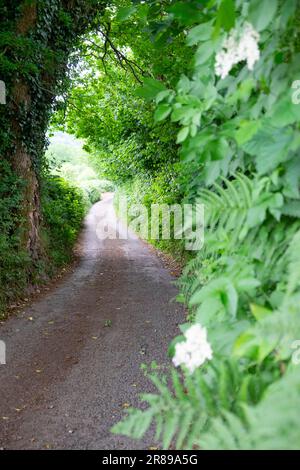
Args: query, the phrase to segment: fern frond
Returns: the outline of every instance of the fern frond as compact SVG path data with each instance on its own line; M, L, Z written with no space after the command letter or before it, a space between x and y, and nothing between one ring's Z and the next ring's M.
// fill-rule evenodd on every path
M236 390L243 388L245 383L249 390L244 396L249 403L253 403L253 397L250 391L251 378L239 369L238 363L234 361L226 361L220 364L208 365L206 369L197 369L194 374L183 377L173 369L171 375L173 387L171 390L165 377L160 378L152 373L149 377L158 390L159 394L145 394L140 398L149 405L146 410L134 409L129 409L124 420L118 423L113 427L112 432L136 439L141 438L154 422L156 429L156 439L166 450L175 441L177 449L191 449L200 437L212 418L218 416L219 410L225 407L231 411L239 412L241 401L236 396Z
M201 189L198 194L199 202L205 205L205 226L207 231L211 232L215 232L214 236L221 240L225 233L234 245L238 239L243 239L250 229L255 226L261 224L265 219L269 209L272 214L272 210L277 208L283 204L282 197L276 190L272 191L270 181L268 177L260 178L258 177L250 178L243 174L234 174L232 179L222 178L223 185L215 183L211 189Z
M295 411L300 409L300 372L299 367L293 367L281 379L270 386L262 399L257 406L245 406L244 420L229 412L223 412L221 416L213 420L210 428L208 432L201 436L197 444L201 449L208 450L293 450L299 450L300 446L300 429L298 415Z

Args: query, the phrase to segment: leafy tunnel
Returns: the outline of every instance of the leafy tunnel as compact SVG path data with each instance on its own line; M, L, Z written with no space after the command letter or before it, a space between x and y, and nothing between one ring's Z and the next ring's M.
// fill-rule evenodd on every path
M147 396L148 408L129 410L124 420L114 427L113 432L140 439L154 421L162 447L222 449L299 448L300 430L296 415L300 405L300 374L299 370L300 318L299 304L300 284L299 165L300 133L300 8L299 0L69 0L0 0L1 21L0 40L0 85L6 92L0 108L0 315L6 316L9 305L22 297L28 286L44 282L72 259L72 250L87 210L98 197L94 187L92 199L88 203L81 190L53 174L47 149L50 133L63 131L83 140L87 159L96 174L114 188L116 202L125 196L130 207L140 203L149 212L153 205L203 205L205 242L201 249L187 250L183 240L173 235L171 239L147 240L180 264L178 300L188 308L188 319L169 348L174 367L165 374L156 370L149 375L159 392Z

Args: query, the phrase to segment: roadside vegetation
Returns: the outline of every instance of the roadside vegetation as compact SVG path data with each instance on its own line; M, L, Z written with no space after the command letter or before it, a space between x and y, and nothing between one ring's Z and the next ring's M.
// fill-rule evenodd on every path
M203 203L205 207L205 243L202 249L192 254L179 281L180 294L178 299L189 308L188 322L181 326L181 333L169 347L174 367L167 371L160 364L146 372L157 388L157 393L144 395L147 409L129 409L125 420L114 427L114 432L140 439L153 422L156 427L158 440L164 447L222 449L299 448L300 429L296 417L300 401L300 372L297 359L300 335L299 272L299 131L300 105L296 103L296 81L299 77L299 4L295 1L223 1L204 2L205 8L198 2L124 2L122 9L107 12L102 32L86 40L96 47L86 62L93 73L74 89L67 119L69 128L87 141L93 160L128 198L129 203L141 203L149 207L154 203ZM166 249L177 247L184 251L182 242L165 242ZM98 57L106 46L109 51L107 61ZM114 49L126 53L127 64ZM75 110L79 107L85 111L79 114Z
M6 309L9 304L25 296L28 289L32 290L52 277L60 267L71 261L72 257L72 249L82 225L82 221L87 209L87 203L83 192L77 187L70 184L64 179L57 176L47 175L41 182L42 225L41 231L43 258L36 260L34 268L26 250L19 249L22 238L22 231L20 227L20 216L19 211L22 205L22 201L19 189L23 182L18 180L9 168L2 168L0 188L1 196L1 214L0 223L1 227L0 242L0 318L5 316Z
M179 299L188 308L188 317L168 350L173 366L154 364L144 370L158 391L141 397L148 406L127 410L123 421L114 425L113 432L140 439L154 422L157 440L166 449L172 446L178 449L299 449L300 435L298 412L300 405L300 222L299 161L300 138L300 5L298 0L185 0L134 1L117 0L100 3L97 20L90 21L69 60L72 64L65 101L57 100L51 128L64 130L85 141L84 147L97 178L111 181L119 196L125 193L129 204L141 203L150 210L151 204L202 203L205 208L205 243L201 250L187 254L183 242L174 240L159 242L158 246L184 259L186 264L178 283ZM84 213L84 196L57 177L60 173L90 195L94 172L83 182L81 157L72 163L62 157L54 176L48 176L41 202L48 234L45 243L55 263L61 261L60 250L74 242ZM0 256L6 263L0 272L5 303L11 285L25 286L27 267L33 265L26 249L15 249L21 236L19 208L22 204L22 179L4 162L0 168L1 217ZM74 162L81 176L74 172Z

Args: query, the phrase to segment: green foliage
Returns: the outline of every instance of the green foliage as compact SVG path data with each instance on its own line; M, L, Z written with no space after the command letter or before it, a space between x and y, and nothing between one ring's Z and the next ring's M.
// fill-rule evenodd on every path
M127 418L113 427L113 433L122 434L138 439L142 437L153 421L156 427L156 440L163 443L163 449L168 449L171 443L175 443L176 448L192 449L194 445L210 425L210 420L219 415L219 409L234 411L240 416L242 410L241 406L245 403L254 404L259 400L263 390L263 385L253 376L241 371L238 363L231 361L224 361L220 363L216 362L213 366L209 366L205 369L196 371L192 376L186 376L182 379L181 375L173 369L171 373L171 382L172 386L170 390L170 381L166 375L151 373L149 377L157 390L158 394L143 394L140 399L148 404L148 408L144 410L129 409Z
M1 132L5 138L0 142L1 156L11 160L14 154L14 144L16 139L24 146L39 173L43 162L43 156L46 143L45 136L51 113L61 105L55 101L56 95L63 95L70 86L70 70L78 62L78 55L74 54L70 56L80 44L80 36L90 28L95 17L100 16L105 2L96 0L69 2L63 2L59 0L52 0L37 2L31 2L19 0L9 1L1 0L1 9L4 13L1 17L0 44L0 78L5 81L7 93L7 106L0 106L0 124ZM16 101L15 96L19 84L21 90ZM28 92L30 105L26 104ZM13 118L14 124L10 123Z
M85 200L87 205L93 204L101 200L101 193L113 190L114 186L110 181L98 178L88 159L88 155L82 148L84 142L78 141L68 134L56 133L50 139L50 144L47 150L46 155L50 173L55 176L59 176L67 181L73 186L77 187L83 191Z
M300 107L293 100L293 83L298 77L300 23L297 1L240 1L209 1L203 10L197 2L170 2L160 22L149 6L146 19L153 40L164 42L185 30L188 49L195 53L191 68L183 67L177 84L173 76L171 83L158 77L146 79L137 94L156 106L152 117L159 127L169 122L175 126L181 158L179 170L183 202L201 202L205 209L205 245L187 265L179 282L180 292L178 299L189 306L189 320L205 326L214 355L209 363L188 376L182 376L172 370L171 375L176 378L176 387L156 373L150 375L159 392L144 397L149 407L142 410L131 410L125 419L114 427L114 431L139 439L154 420L158 438L163 447L225 449L299 449L299 426L295 419L299 404L299 372L291 363L295 345L300 335L299 284L299 150L300 146L299 131ZM260 58L251 71L243 61L233 67L226 78L220 79L215 72L215 60L224 40L233 27L239 30L245 22L250 22L260 34L259 42ZM215 381L209 382L207 400L203 399L203 382L211 369L216 372ZM243 381L235 382L227 366L233 360ZM257 392L252 400L248 388ZM224 391L223 400L219 400L219 390ZM175 438L182 429L182 439ZM235 384L231 393L226 387ZM130 16L122 20L130 22Z
M29 259L26 252L19 250L19 246L22 233L18 228L19 224L19 211L22 203L21 196L21 182L14 174L8 163L4 161L0 162L0 257L1 261L0 266L0 318L7 303L10 301L23 290L28 280L27 271L29 263Z
M0 312L7 303L21 294L27 285L36 283L38 279L45 277L51 256L43 246L30 246L38 243L40 232L31 243L28 227L32 222L37 224L33 233L39 232L37 220L32 221L32 203L36 202L36 219L39 219L39 191L28 196L29 190L35 191L38 186L32 183L35 178L39 181L43 178L45 162L44 155L47 142L46 132L51 114L62 105L61 97L64 97L70 85L71 71L78 62L78 56L75 52L80 47L81 35L97 24L106 2L97 0L81 1L44 0L40 1L16 0L0 0L1 19L0 23L0 80L5 82L6 90L6 105L0 104L0 197ZM63 237L63 246L69 252L70 247L65 245L67 238L71 242L77 229L78 220L75 216L68 224L69 234L54 228L58 220L51 220L54 235ZM73 215L70 201L69 215ZM54 242L59 246L59 239ZM74 221L75 227L70 226ZM56 100L57 94L61 98ZM61 196L65 195L62 189ZM67 196L71 190L66 192Z
M43 179L42 188L43 220L43 249L47 258L47 264L41 260L33 266L27 252L21 249L23 233L20 217L20 210L22 206L22 182L17 178L7 162L3 160L0 164L0 255L1 262L0 267L0 317L5 314L5 309L9 303L21 296L29 284L42 282L46 275L52 275L56 268L71 260L73 245L79 231L86 208L82 193L77 189L72 187L66 182L60 178L48 177Z
M86 208L82 192L78 189L71 186L64 179L57 177L49 177L43 184L42 202L44 222L44 242L50 257L56 266L58 266L69 261L71 257L73 245L77 238L78 233L81 227Z
M219 450L299 450L299 431L298 417L295 410L299 409L300 403L300 381L299 368L295 367L286 373L282 379L270 386L265 395L263 400L256 406L252 407L248 406L244 407L244 419L239 419L235 414L223 412L221 416L212 421L210 432L200 437L198 444L203 450L213 449Z

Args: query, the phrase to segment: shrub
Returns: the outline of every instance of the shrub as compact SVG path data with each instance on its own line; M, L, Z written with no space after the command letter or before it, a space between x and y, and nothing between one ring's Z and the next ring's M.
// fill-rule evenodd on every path
M0 317L3 312L5 305L23 290L28 280L28 266L29 260L25 251L20 250L21 234L19 228L19 211L21 203L21 198L20 194L21 182L13 173L7 161L0 161L0 261Z
M59 266L70 260L72 252L72 248L79 232L86 209L86 205L82 191L73 187L63 179L58 177L49 177L43 182L42 203L44 223L44 238L48 254L55 266Z

